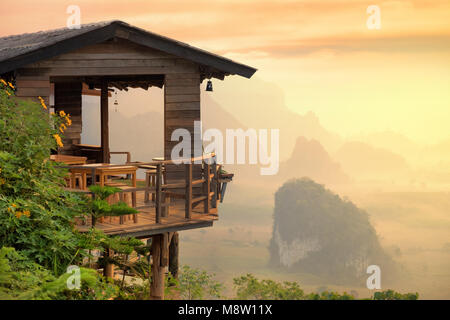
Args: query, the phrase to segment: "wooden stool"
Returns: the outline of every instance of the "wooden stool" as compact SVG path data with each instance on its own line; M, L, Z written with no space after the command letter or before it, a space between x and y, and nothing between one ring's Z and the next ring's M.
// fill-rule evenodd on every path
M79 189L80 189L84 190L85 186L84 187L84 182L82 174L78 173L74 174L69 174L69 176L65 178L66 184L69 188L76 189L77 183L78 182Z
M132 207L136 207L136 199L128 192L121 192L122 193L117 193L110 196L107 200L110 205L119 202L125 202L128 206ZM125 221L130 220L134 220L135 223L137 223L137 215L135 214L131 214L129 215L125 215L118 217L119 219L119 224L123 224ZM133 188L125 184L113 182L109 182L104 185L116 187L121 189L124 191L128 188ZM110 222L112 222L113 218L118 218L116 217L110 217Z

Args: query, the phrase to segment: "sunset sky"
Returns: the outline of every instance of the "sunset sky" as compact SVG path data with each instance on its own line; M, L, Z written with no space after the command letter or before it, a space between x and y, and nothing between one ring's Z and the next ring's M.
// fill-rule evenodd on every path
M274 83L284 91L286 106L302 114L311 111L316 113L325 127L344 136L351 136L375 131L392 130L417 141L431 143L450 138L450 0L381 1L341 0L276 1L244 0L173 1L131 0L127 1L109 0L70 0L18 0L0 2L0 36L64 27L67 19L66 7L73 4L80 5L82 23L118 19L151 31L203 48L257 68L256 76L265 81ZM369 5L378 5L381 10L381 30L369 30L365 24L368 17L366 10ZM234 79L223 84L232 86Z

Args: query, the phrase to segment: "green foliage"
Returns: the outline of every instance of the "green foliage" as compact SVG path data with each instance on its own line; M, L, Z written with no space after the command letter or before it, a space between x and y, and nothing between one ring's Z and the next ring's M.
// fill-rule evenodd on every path
M247 300L300 300L304 299L304 293L303 291L296 282L288 282L278 283L272 280L259 280L250 274L233 279L234 285L236 289L236 299Z
M396 292L392 290L385 290L387 291L375 292L372 298L374 300L418 300L419 296L418 292L414 293L409 293L403 294Z
M260 280L251 274L250 274L233 279L236 292L236 299L247 300L265 300L269 299L274 300L355 300L354 296L345 292L342 294L331 291L324 291L320 293L313 293L305 294L297 282L285 282L281 283L270 280ZM409 293L403 294L390 290L379 292L377 291L371 299L374 300L418 300L418 293Z
M90 198L86 198L86 212L89 212L94 218L94 227L95 225L95 220L101 217L108 216L119 216L138 213L136 209L130 207L124 202L119 202L115 204L111 205L105 200L110 196L122 190L115 187L107 186L91 185L89 188L90 191L94 193L94 197Z
M206 298L210 299L215 298L219 298L222 296L223 286L221 283L215 281L213 278L214 275L209 274L205 271L197 269L192 268L184 264L181 269L179 276L178 284L178 288L180 299L193 300L198 300Z
M73 227L73 218L85 213L86 200L74 193L65 191L63 179L67 172L56 167L54 162L48 161L51 151L61 144L61 138L58 133L71 123L70 119L63 111L57 115L50 115L42 108L46 108L42 99L40 104L16 99L12 90L5 88L4 83L0 81L0 249L0 293L3 298L22 299L105 299L117 294L117 287L109 284L98 276L95 270L81 268L81 290L67 290L66 280L70 276L65 273L69 265L80 264L90 249L111 248L119 253L132 251L138 240L110 238L100 233L79 234ZM126 208L122 203L105 209L100 203L96 203L98 211L104 210L108 213L136 212ZM104 197L118 190L104 187L98 191Z
M95 198L103 200L105 200L110 196L116 193L121 191L122 190L116 187L108 186L92 185L88 187L90 191L95 194Z
M70 274L66 273L56 277L41 266L29 260L13 248L3 247L0 251L0 299L23 299L27 300L34 299L40 300L59 299L107 299L115 297L118 293L118 287L112 284L102 280L95 270L83 268L80 268L80 275L81 285L79 290L72 290L68 289L67 282Z
M275 199L273 236L270 243L271 265L275 267L288 267L294 270L310 273L327 278L327 280L342 283L363 284L366 274L360 262L380 265L387 275L393 277L396 270L395 264L390 256L386 254L380 245L376 232L369 220L367 213L357 207L351 202L341 198L323 186L307 178L289 180L276 192ZM303 246L310 249L295 261L295 250L290 248L296 246L299 252L303 252L299 247ZM294 250L294 253L285 251ZM289 264L284 260L290 260Z
M355 298L354 296L345 292L342 294L340 294L336 292L332 292L324 291L325 292L317 293L313 293L309 294L305 297L307 301L308 300L354 300Z
M8 91L0 86L0 246L14 247L27 257L46 268L50 269L56 274L63 273L69 262L74 260L78 247L79 236L72 229L71 223L74 217L81 213L77 210L80 197L74 194L63 190L63 178L66 172L56 168L54 163L47 160L52 149L57 147L56 141L52 135L56 135L62 120L59 116L52 116L43 111L42 106L33 102L16 99L12 91Z

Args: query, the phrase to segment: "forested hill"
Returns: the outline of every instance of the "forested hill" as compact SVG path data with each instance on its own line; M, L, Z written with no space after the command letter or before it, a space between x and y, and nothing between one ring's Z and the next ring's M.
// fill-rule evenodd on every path
M323 186L307 178L287 181L275 194L274 220L273 233L270 245L271 263L273 267L283 268L287 270L311 273L333 279L339 279L339 282L364 284L367 277L366 270L369 265L378 265L384 273L392 276L395 271L395 266L392 260L383 250L380 245L375 230L369 221L368 215L349 201L344 200Z

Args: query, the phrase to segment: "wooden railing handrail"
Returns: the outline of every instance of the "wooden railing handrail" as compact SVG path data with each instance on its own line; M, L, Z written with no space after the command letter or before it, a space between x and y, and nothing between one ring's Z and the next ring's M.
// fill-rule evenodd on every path
M189 162L194 163L203 160L211 159L215 157L214 153L209 154L198 157L187 158L183 158L176 161L182 162L179 164L175 163L174 160L167 160L147 162L141 162L122 164L115 164L99 166L81 165L66 165L56 166L57 168L78 169L98 169L111 168L129 166L139 167L140 166L156 166L159 164L166 164L181 165L185 164Z
M204 213L210 213L211 208L216 208L218 195L217 190L218 177L216 161L205 162L202 172L202 178L193 179L193 167L196 161L215 158L215 154L210 154L200 157L190 158L190 162L184 164L185 172L185 181L177 183L162 183L163 173L162 165L170 163L173 161L158 161L146 163L133 163L126 166L131 166L152 165L156 166L156 186L148 187L132 187L119 191L119 193L143 191L150 192L155 192L155 202L154 206L156 212L155 223L161 223L161 218L165 215L167 204L165 201L166 192L170 193L169 189L185 189L184 197L185 199L185 218L190 220L192 217L193 204L203 201L204 207ZM62 167L75 169L80 168L90 168L93 176L96 169L107 168L122 167L125 165L91 166L93 167L79 166L59 166ZM202 194L193 198L193 186L202 186ZM71 189L67 191L82 192L80 193L95 195L91 192L86 190L77 190Z

